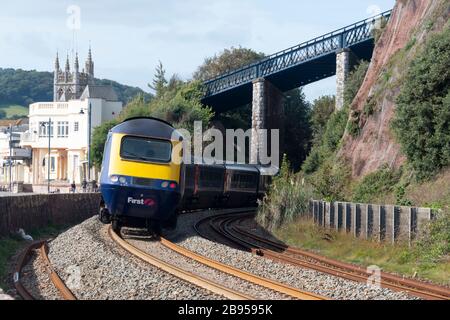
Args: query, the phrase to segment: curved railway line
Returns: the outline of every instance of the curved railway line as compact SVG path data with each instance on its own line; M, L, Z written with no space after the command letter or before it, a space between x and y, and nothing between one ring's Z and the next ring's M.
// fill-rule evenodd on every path
M50 261L48 257L48 245L47 241L37 241L30 244L22 253L19 257L14 271L13 278L14 285L19 295L25 300L37 300L23 284L21 280L22 276L22 271L25 265L28 263L33 251L38 249L38 253L44 261L47 272L52 283L58 291L64 300L78 300L55 271L52 266Z
M370 275L364 268L350 264L341 262L299 249L290 247L284 244L270 240L250 232L241 227L243 221L254 218L254 211L248 211L231 214L221 214L214 216L205 218L197 222L194 228L199 235L211 241L216 241L213 237L204 230L203 226L207 225L209 229L214 231L217 236L224 238L235 247L251 252L256 255L268 258L272 260L290 264L298 267L307 268L349 280L360 282L367 282ZM444 287L404 278L389 273L381 272L381 286L396 291L402 291L421 298L429 300L450 300L450 290Z
M288 286L284 284L257 276L202 256L165 239L160 237L161 244L167 248L179 254L208 267L257 285L300 300L326 300L326 298ZM112 240L129 253L150 264L181 279L220 295L222 295L229 299L247 300L248 299L252 300L253 298L225 287L220 284L213 282L192 273L171 265L148 253L141 250L127 242L118 235L110 228L108 232Z
M272 240L269 236L262 236L250 228L244 227L249 220L254 218L254 212L247 209L240 209L209 216L198 221L194 226L194 230L202 237L214 242L221 240L233 247L250 252L255 255L268 258L274 261L285 263L305 269L309 269L356 282L365 283L371 275L362 267L334 260ZM128 253L149 264L190 284L231 300L256 300L254 296L226 287L221 281L214 279L208 279L201 275L185 270L146 251L141 250L116 233L109 226L108 235L113 242ZM294 299L305 300L327 300L324 297L292 287L288 285L256 275L206 257L161 237L159 241L161 245L186 259L240 280ZM44 264L46 273L63 300L73 300L77 299L53 268L48 256L48 241L37 241L32 243L22 252L17 261L13 276L14 285L19 295L26 300L32 300L36 299L22 283L22 270L30 260L33 252L37 252ZM396 275L381 272L381 286L396 291L401 291L420 298L430 300L450 300L450 292L448 288L411 279L406 279Z

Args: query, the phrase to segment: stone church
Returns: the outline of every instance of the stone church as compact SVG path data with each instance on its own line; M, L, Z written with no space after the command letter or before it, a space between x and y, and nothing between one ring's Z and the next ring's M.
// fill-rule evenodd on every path
M85 63L85 67L80 72L78 54L76 54L72 73L70 66L69 57L67 56L65 67L65 71L60 68L58 53L55 61L54 82L54 102L66 102L70 100L74 100L79 99L87 86L94 84L94 62L93 62L91 49L89 48L88 58Z

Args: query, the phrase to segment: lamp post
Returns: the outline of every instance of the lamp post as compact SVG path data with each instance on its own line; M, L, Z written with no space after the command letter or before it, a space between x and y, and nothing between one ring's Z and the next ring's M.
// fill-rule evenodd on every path
M86 113L83 111L87 110L88 114L88 147L87 151L88 165L87 176L88 174L88 182L92 181L91 180L91 117L92 107L91 103L89 103L88 108L83 108L80 110L80 114L83 115Z
M51 118L49 118L48 122L44 122L40 125L44 127L47 125L48 143L48 152L47 171L47 180L48 193L50 193L50 176L51 156L51 135L53 132L51 122Z
M9 190L10 192L14 191L12 189L12 125L10 125L9 130L10 128L9 141L9 155L10 153L9 162L9 175L10 179L9 184Z
M9 128L9 192L12 192L12 127L14 126L10 125Z

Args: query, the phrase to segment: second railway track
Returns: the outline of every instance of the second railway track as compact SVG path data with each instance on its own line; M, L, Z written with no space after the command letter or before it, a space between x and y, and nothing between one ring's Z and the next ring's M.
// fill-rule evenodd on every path
M259 256L263 256L272 260L290 264L296 266L310 269L357 282L367 282L369 275L366 270L361 267L341 262L318 255L301 249L293 248L250 232L241 226L243 221L254 217L254 212L247 211L233 214L221 214L214 216L205 218L197 222L194 228L201 236L210 240L214 241L214 237L203 230L202 225L208 225L219 237L224 238L235 247L238 247ZM381 272L381 286L396 291L402 291L421 298L431 300L450 300L450 290L447 288L410 279L406 279L389 273Z

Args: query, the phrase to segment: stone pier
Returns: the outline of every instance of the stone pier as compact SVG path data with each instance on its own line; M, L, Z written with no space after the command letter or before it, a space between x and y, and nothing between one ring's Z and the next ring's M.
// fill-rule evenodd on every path
M263 78L260 78L253 81L252 114L252 131L250 151L250 162L256 164L260 163L260 150L270 150L271 143L270 138L270 132L265 132L261 130L280 129L280 149L282 149L283 133L284 96L282 92L267 80ZM280 156L282 156L282 150L280 150ZM263 139L266 135L267 139Z
M335 108L337 111L342 109L344 106L344 98L345 84L349 74L357 61L357 59L350 49L344 48L346 49L342 49L336 53L336 106Z

